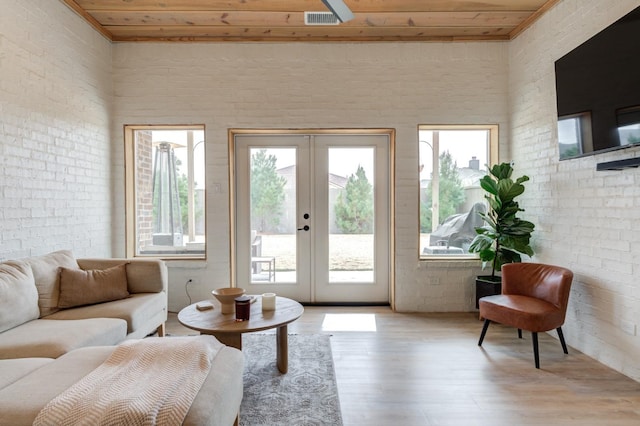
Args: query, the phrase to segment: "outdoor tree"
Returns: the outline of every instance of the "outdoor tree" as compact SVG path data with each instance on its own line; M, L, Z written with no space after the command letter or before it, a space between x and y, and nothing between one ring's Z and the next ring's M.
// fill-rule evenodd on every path
M189 229L188 196L189 191L188 176L181 171L182 161L176 158L175 162L176 166L177 178L178 195L180 207L181 221L183 232L185 232ZM196 208L194 213L196 222L202 218L204 212L202 208ZM194 181L194 188L197 188L198 184Z
M181 220L183 232L189 229L188 226L188 177L184 174L179 174L177 181L179 197L181 216Z
M278 175L276 167L277 156L273 155L267 155L266 150L259 150L251 156L251 170L250 193L252 226L261 232L271 229L279 224L283 209L285 197L285 189L286 179Z
M188 197L189 190L188 189L188 178L185 174L181 174L178 178L178 186L183 230L186 232L189 228L189 220ZM204 212L202 206L199 206L197 201L198 199L196 194L194 210L194 219L196 223L202 220ZM194 181L194 189L197 189L198 183Z
M441 221L456 213L458 208L465 201L465 195L459 175L457 165L448 151L444 151L439 158L439 217ZM421 232L429 233L432 229L432 211L431 209L433 188L432 190L432 180L428 185L425 200L421 201L420 210L420 224Z
M362 166L358 166L356 174L349 177L344 191L339 195L335 205L336 224L343 233L348 234L364 234L371 233L373 229L374 210L373 209L373 188L367 179L365 171Z
M426 200L420 199L420 233L432 233L432 208L431 201L432 199L430 193L426 198Z

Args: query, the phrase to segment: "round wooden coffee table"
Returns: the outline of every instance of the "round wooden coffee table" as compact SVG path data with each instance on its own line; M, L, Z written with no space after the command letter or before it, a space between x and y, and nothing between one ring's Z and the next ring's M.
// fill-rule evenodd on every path
M222 314L219 302L215 300L209 301L214 305L214 309L201 311L196 308L197 303L187 306L178 313L178 321L184 326L202 333L215 336L221 343L242 350L242 334L276 328L277 352L277 365L280 372L284 374L288 369L288 324L299 318L304 312L303 305L293 300L282 297L276 297L276 311L262 311L261 296L256 296L257 300L251 304L250 320L246 321L236 321L235 314Z

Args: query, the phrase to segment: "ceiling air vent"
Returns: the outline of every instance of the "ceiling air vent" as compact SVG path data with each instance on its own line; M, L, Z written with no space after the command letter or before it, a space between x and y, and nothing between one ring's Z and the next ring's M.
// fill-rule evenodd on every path
M304 12L305 25L339 25L340 22L336 16L331 12Z

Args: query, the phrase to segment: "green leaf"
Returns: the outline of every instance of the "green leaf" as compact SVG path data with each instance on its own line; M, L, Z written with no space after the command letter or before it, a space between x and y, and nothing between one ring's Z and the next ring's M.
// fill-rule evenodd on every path
M495 176L498 180L511 178L510 177L513 171L512 167L510 163L502 163L500 164L494 165L490 172L493 176Z
M512 201L514 198L520 195L524 192L525 188L523 185L515 183L509 179L505 179L498 182L498 195L502 201L504 203Z
M479 254L480 259L484 262L490 262L494 260L496 253L494 250L487 249L487 250L480 251Z
M498 188L497 183L489 176L487 175L480 179L480 184L483 189L487 192L491 194L496 195L498 194Z

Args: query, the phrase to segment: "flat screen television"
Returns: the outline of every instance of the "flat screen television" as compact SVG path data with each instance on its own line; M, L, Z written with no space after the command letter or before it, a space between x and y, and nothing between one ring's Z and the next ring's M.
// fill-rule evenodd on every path
M557 100L559 155L561 160L607 151L640 145L640 7L638 7L555 62L555 69Z

